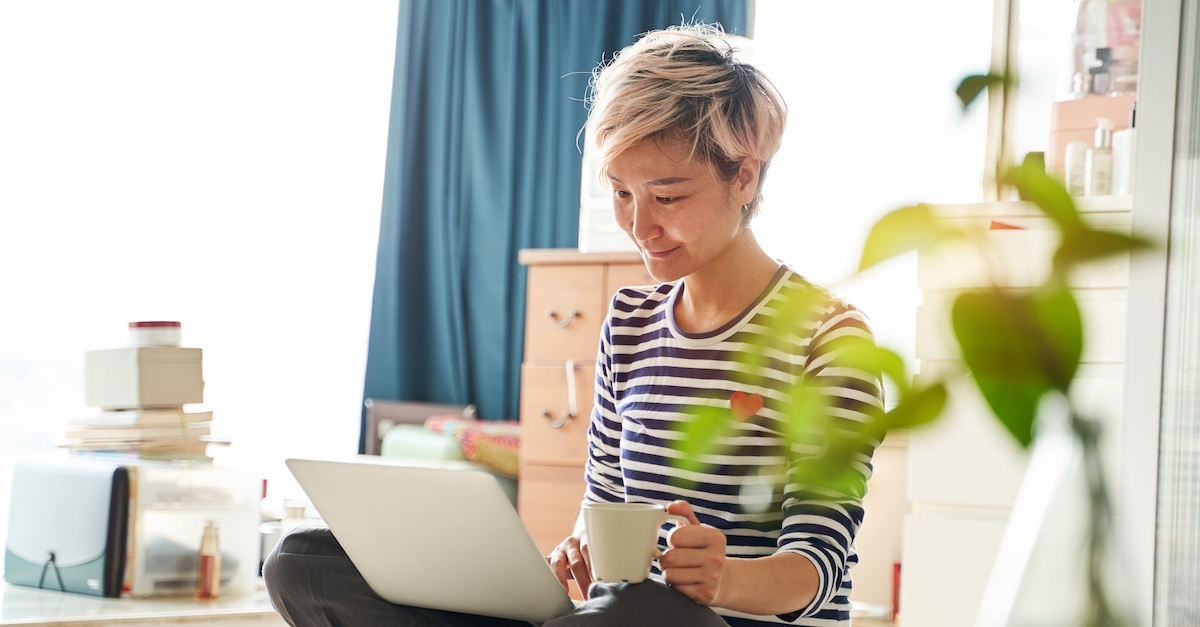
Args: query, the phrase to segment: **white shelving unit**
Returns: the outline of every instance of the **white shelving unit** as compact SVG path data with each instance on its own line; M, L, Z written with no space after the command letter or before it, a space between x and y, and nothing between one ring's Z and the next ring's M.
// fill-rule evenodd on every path
M951 225L978 229L996 255L984 259L973 247L951 248L918 258L918 283L924 298L917 315L916 351L920 375L952 375L955 385L946 412L933 426L913 431L909 437L908 496L911 512L905 521L901 606L904 624L928 626L957 626L973 624L1027 461L1027 454L1002 427L968 378L954 376L964 371L951 330L949 306L958 290L990 286L989 276L995 276L1000 287L1019 289L1038 284L1048 271L1057 236L1049 219L1033 205L1015 202L939 207L937 215ZM1128 256L1101 263L1075 274L1070 281L1084 316L1085 350L1072 392L1078 407L1104 423L1103 450L1112 487L1119 486L1129 263ZM1128 197L1081 198L1078 203L1086 221L1095 227L1130 232L1132 199ZM954 594L946 594L946 577L954 578Z

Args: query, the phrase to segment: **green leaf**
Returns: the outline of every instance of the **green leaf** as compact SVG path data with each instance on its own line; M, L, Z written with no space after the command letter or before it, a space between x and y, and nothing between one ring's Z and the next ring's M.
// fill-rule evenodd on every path
M947 399L947 391L945 385L939 381L929 386L910 390L907 394L903 394L899 402L886 415L886 422L888 430L895 429L911 429L925 425L936 419L944 410Z
M1081 360L1084 340L1082 314L1071 290L1060 284L1043 287L1030 295L1032 300L1043 348L1041 359L1046 366L1046 376L1053 387L1065 393L1073 380Z
M956 298L952 310L952 323L963 357L988 405L1022 447L1031 443L1038 402L1046 392L1057 389L1065 392L1074 376L1082 351L1082 321L1078 307L1070 291L1064 288L1051 288L1033 292L1018 293L997 290L965 293Z
M839 367L859 369L870 373L876 377L881 379L885 376L891 379L903 393L910 387L911 382L903 358L894 351L879 346L870 341L855 337L854 341L839 345L836 360Z
M919 204L898 209L884 216L873 225L865 243L859 266L860 272L883 261L904 253L916 250L926 250L948 238L950 234L946 228L938 222L930 206L925 204Z
M1055 178L1046 173L1043 162L1037 158L1027 158L1021 165L1013 167L1006 171L1001 180L1005 183L1011 184L1018 192L1021 199L1035 204L1066 232L1082 228L1083 224L1073 199L1063 184Z
M790 443L811 443L815 434L823 428L822 421L828 422L828 414L829 400L825 394L813 386L802 381L793 385L790 391L788 402L784 410L786 415L785 426L785 436Z
M1003 74L992 72L985 74L968 75L961 80L955 92L961 104L964 111L988 88L1005 85L1007 81Z
M690 418L683 426L683 438L679 445L683 455L678 462L679 467L685 470L695 472L704 471L702 459L719 451L717 441L731 431L732 416L727 406L702 406L689 409Z
M1150 249L1154 247L1150 241L1136 236L1084 227L1080 229L1064 232L1062 241L1054 256L1053 265L1055 273L1063 276L1076 265L1127 252L1136 252Z

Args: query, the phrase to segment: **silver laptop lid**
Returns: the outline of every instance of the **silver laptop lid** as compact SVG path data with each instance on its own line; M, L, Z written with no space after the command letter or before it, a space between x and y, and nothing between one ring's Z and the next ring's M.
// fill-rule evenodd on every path
M361 455L348 461L289 459L286 464L366 581L377 594L392 603L497 617L542 622L570 612L575 606L558 582L494 476L468 463L441 462L433 463L409 462Z

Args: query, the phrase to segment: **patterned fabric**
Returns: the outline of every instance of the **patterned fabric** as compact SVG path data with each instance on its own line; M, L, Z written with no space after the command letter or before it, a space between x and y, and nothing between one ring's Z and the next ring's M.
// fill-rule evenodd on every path
M593 501L690 502L702 522L725 532L729 557L754 558L785 551L801 554L814 563L820 579L817 596L809 606L783 616L754 616L719 610L731 625L850 626L851 566L858 561L852 542L863 520L862 500L876 442L853 454L848 461L856 480L840 488L800 482L806 462L823 446L825 429L855 430L882 410L882 389L873 374L838 363L841 348L873 339L864 316L855 308L782 266L759 299L726 326L703 335L684 332L675 325L672 306L686 287L682 282L646 288L623 288L614 298L603 329L596 371L597 395L590 426L586 498ZM688 423L715 412L732 429L712 443L720 449L701 454L699 466L686 466L680 444L686 437ZM826 398L819 416L789 416L791 396L798 383ZM659 537L659 550L666 550L665 533ZM663 580L657 566L651 577Z
M514 478L518 476L520 434L519 421L496 421L470 420L454 415L429 417L424 424L426 429L454 439L461 447L466 458L500 474Z

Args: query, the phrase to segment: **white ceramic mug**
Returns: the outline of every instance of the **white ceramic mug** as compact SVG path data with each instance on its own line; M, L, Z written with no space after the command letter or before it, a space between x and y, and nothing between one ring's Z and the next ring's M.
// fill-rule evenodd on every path
M584 501L581 505L588 537L588 545L593 578L598 581L614 583L624 581L631 583L639 583L648 577L652 560L656 556L658 531L665 522L672 521L682 525L688 523L687 519L681 516L666 513L664 505L648 503L605 503Z

